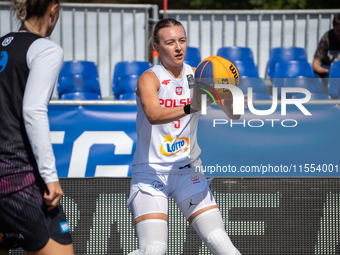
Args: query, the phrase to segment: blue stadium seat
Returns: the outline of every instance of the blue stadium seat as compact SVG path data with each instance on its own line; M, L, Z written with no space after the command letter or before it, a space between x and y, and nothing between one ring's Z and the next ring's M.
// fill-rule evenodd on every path
M330 67L330 70L328 79L328 83L327 88L328 86L328 92L331 96L333 98L339 98L340 96L340 61L336 62L333 62Z
M97 67L95 63L90 61L81 61L76 60L72 61L66 61L64 62L61 70L59 75L62 76L69 76L79 74L77 75L97 76L98 76L98 74Z
M96 93L100 95L100 88L99 84L98 77L92 76L75 75L73 76L67 76L59 77L58 84L58 88L59 98L60 96L66 93L79 92L85 92Z
M310 77L315 77L314 72L312 66L309 62L303 61L288 61L284 62L278 62L276 65L276 70L274 76L274 78L294 78L299 76Z
M259 78L258 70L254 62L252 61L238 61L238 60L233 62L237 68L239 72L240 77L258 78Z
M64 100L101 100L101 96L100 95L96 93L86 92L72 92L70 93L66 93L62 94L61 98L59 99Z
M245 95L247 93L247 89L248 87L252 87L253 88L253 92L260 93L266 93L266 86L262 78L255 78L241 77L240 80L238 87L239 87Z
M96 64L94 62L84 61L65 61L60 72L58 79L58 84L57 88L59 96L59 99L61 99L62 95L66 93L85 92L94 93L99 95L100 98L101 93L97 68Z
M297 61L303 61L307 62L307 54L305 49L304 48L294 47L279 47L271 49L268 64L267 66L266 77L273 78L275 74L276 66L277 62L285 62L294 60Z
M311 100L326 100L331 99L330 95L323 93L311 93ZM305 98L306 96L305 94L301 93L297 93L293 95L292 98L295 99Z
M136 100L136 93L125 93L121 94L118 98L118 100Z
M116 87L115 85L114 90L113 92L116 98L120 98L118 97L122 94L131 93L135 93L137 85L137 80L138 82L139 75L123 75L125 76L118 77Z
M276 65L276 69L273 80L273 86L278 88L278 95L280 98L281 94L281 87L283 86L284 80L283 78L296 78L300 76L307 77L311 77L309 78L315 77L313 69L310 63L305 61L288 61L286 62L278 62Z
M218 49L217 54L217 55L225 58L233 62L236 61L249 61L254 62L254 60L253 53L251 49L247 47L239 47L233 46L231 47L222 47Z
M308 90L309 92L313 93L324 94L323 85L321 78L317 77L309 78L311 77L305 77L299 76L301 77L293 78L285 78L283 82L283 87L295 87L304 88ZM287 98L291 98L294 94L295 93L287 93L286 96Z
M121 77L127 75L135 75L139 76L144 72L150 68L152 67L151 63L143 61L122 61L117 63L116 64L114 70L112 88L113 94L115 91L115 87L117 83L118 79L118 77Z
M201 61L201 56L199 48L193 47L189 47L188 45L184 62L189 65L195 67L199 66L198 65Z

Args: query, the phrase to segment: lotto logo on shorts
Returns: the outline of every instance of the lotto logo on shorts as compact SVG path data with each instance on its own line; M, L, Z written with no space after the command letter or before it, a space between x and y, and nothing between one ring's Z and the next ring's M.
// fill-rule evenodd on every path
M164 189L165 187L165 185L159 181L155 181L157 180L154 181L150 184L152 185L151 188L152 186L155 190L160 191Z
M62 233L65 233L70 231L69 225L68 222L60 222L60 228Z

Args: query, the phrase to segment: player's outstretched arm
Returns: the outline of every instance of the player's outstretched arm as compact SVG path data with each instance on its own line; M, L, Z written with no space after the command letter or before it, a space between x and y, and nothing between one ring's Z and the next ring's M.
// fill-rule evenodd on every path
M183 106L173 107L171 108L161 107L159 102L158 91L160 88L159 80L152 70L149 70L141 75L137 83L137 96L139 96L141 101L142 107L147 118L152 125L169 123L185 116L186 116L184 111Z

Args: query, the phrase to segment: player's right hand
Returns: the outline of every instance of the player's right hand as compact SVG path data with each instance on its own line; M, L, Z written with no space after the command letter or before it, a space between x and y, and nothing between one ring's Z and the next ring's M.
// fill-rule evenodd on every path
M49 207L48 206L48 211L52 210L54 208L60 204L60 200L64 193L63 192L59 182L52 182L46 184L48 190L44 192L44 193L43 197L45 202Z

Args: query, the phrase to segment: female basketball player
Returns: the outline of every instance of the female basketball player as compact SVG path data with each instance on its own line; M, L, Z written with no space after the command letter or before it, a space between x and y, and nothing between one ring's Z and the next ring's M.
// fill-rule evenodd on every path
M63 254L70 255L74 254L72 242L67 221L59 202L63 194L58 178L50 139L47 107L59 72L63 62L63 51L58 45L45 38L51 34L59 17L59 0L16 0L14 6L16 13L22 22L19 32L10 33L0 38L0 199L0 255L8 254L9 249L21 247L30 255L36 255Z
M139 249L129 255L162 255L166 253L167 245L168 196L173 197L179 208L209 249L215 255L240 255L239 251L234 247L225 231L221 215L209 187L209 182L203 176L190 170L201 164L199 157L200 151L195 139L199 113L194 113L200 106L199 100L195 100L190 104L194 73L195 69L183 63L186 54L187 40L185 31L181 23L173 19L163 19L156 24L153 35L153 44L161 59L160 63L141 75L137 85L137 123L138 141L133 163L133 170L128 208L133 210L139 242ZM237 119L240 117L232 115L231 100L227 99L224 104L226 113L230 118Z

